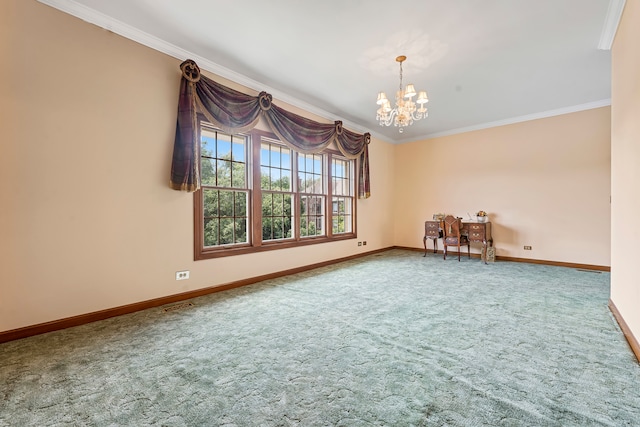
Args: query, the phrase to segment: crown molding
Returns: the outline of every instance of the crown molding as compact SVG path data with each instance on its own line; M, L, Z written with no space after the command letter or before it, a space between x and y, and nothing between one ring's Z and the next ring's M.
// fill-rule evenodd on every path
M608 9L598 46L598 49L603 50L611 50L616 33L626 2L626 0L610 0Z
M449 130L425 135L421 137L413 137L409 139L400 140L396 141L397 144L411 142L419 141L479 130L508 125L528 121L551 117L592 109L603 107L611 105L611 98L582 104L526 115L490 122L483 123L476 125Z
M269 93L276 99L333 122L338 120L342 121L344 126L352 131L363 133L369 132L373 136L386 140L386 137L371 131L357 124L291 96L287 94L220 65L208 59L187 50L179 47L88 7L71 0L36 0L39 2L80 19L84 21L102 28L172 57L181 60L192 59L197 63L199 68L244 86L257 92L264 91Z

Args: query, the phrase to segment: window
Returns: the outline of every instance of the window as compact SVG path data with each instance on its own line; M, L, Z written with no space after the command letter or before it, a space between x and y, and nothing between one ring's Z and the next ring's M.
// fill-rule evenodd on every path
M307 154L295 152L272 134L256 130L244 135L229 135L202 121L201 125L200 168L202 187L194 195L195 259L202 259L298 246L351 238L355 238L355 160L348 160L330 149L323 153Z
M298 182L300 197L300 233L301 237L317 236L325 235L325 201L326 189L324 177L326 175L323 169L325 156L318 154L298 154Z
M262 215L262 241L292 238L293 192L293 187L291 182L292 162L292 153L290 149L273 141L265 140L261 143L260 162L262 199L261 197Z
M354 192L352 162L334 156L332 159L332 187L333 191L332 204L332 228L333 234L350 233L353 227L352 208L354 201Z
M209 128L203 127L201 131L201 169L203 208L203 247L210 247L239 244L245 244L249 242L248 223L248 205L249 195L247 173L247 146L245 137L228 135Z

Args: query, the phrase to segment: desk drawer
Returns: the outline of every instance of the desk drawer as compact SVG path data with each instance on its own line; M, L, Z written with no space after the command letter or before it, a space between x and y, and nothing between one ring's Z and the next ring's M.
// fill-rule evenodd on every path
M484 230L482 231L469 231L468 236L469 240L472 241L484 241L485 239L485 235Z
M426 222L425 223L425 236L428 237L435 237L435 238L439 237L439 228L440 226L439 222L435 221L428 221Z
M486 238L485 225L486 224L481 224L469 223L468 226L468 236L470 240L478 240L482 241Z

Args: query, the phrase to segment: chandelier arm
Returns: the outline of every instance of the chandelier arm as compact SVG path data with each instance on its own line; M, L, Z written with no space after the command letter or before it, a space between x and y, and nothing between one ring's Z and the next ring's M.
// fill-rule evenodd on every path
M427 117L427 116L426 112L422 112L414 111L411 115L413 120L416 121L418 121L422 119Z
M385 125L386 126L390 126L393 122L397 114L397 110L393 109L387 114L386 118L384 117L380 117L379 119L380 123Z

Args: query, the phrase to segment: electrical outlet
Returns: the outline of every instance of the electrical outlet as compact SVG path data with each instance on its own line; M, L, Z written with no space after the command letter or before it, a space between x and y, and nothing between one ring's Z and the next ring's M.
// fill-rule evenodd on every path
M362 246L362 242L358 242L358 246Z
M532 246L525 245L524 248L524 250L532 250Z
M367 244L367 242L365 241L363 241L363 246L366 246Z
M186 270L184 271L180 271L176 272L176 280L185 280L189 279L190 275L190 271Z

